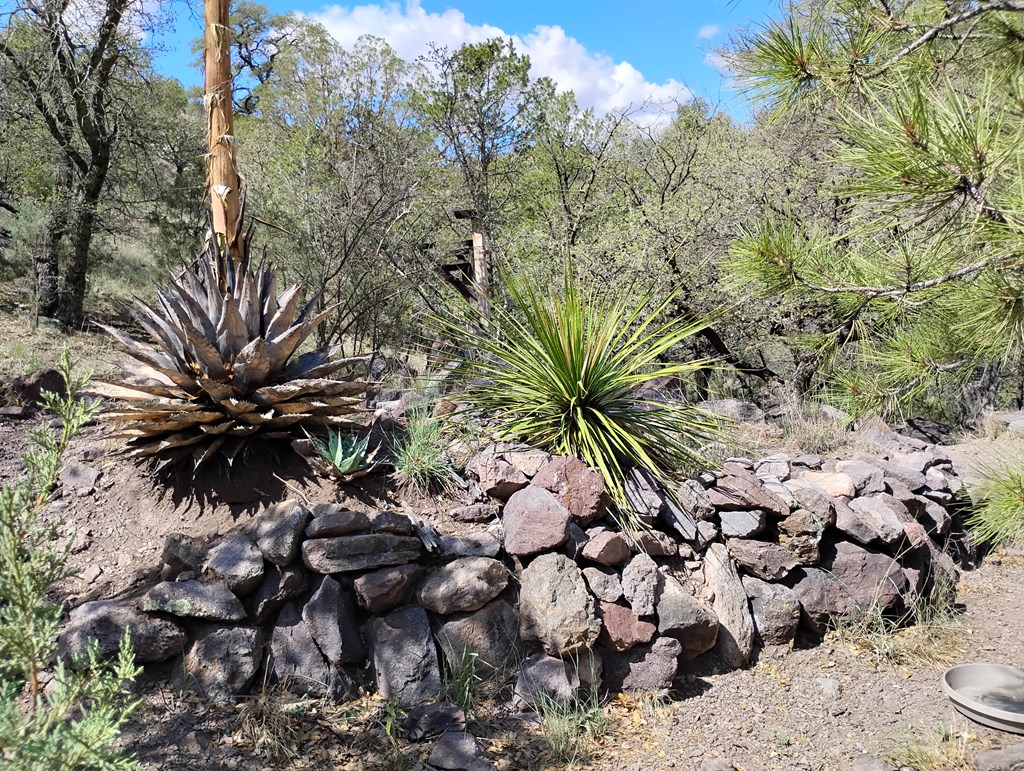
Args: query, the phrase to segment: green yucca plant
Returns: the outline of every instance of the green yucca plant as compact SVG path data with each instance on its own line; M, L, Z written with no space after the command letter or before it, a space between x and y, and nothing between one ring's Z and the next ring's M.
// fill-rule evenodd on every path
M1009 466L982 470L982 479L973 492L976 499L972 513L965 522L977 542L994 546L1024 544L1024 468Z
M703 325L674 319L661 320L674 295L657 302L651 295L619 290L604 300L582 290L568 267L562 293L541 296L525 281L505 273L512 310L495 307L491 321L471 310L466 318L437 319L442 329L468 353L461 362L472 382L467 396L472 405L498 422L500 434L561 454L577 456L600 471L613 497L623 502L626 473L633 467L642 467L662 477L699 460L697 448L717 433L712 418L690 405L655 402L638 395L637 388L661 377L683 377L710 363L705 360L664 364L661 359Z
M359 411L366 384L329 377L356 359L337 358L338 345L294 355L331 309L315 313L316 298L300 309L300 285L293 285L278 295L275 271L262 264L254 270L246 236L237 261L222 252L216 238L209 238L194 268L187 269L165 289L158 288L156 306L137 300L132 313L156 344L148 347L113 328L103 327L125 347L134 360L124 366L121 377L102 381L96 391L127 403L104 417L122 426L116 435L128 439L128 453L155 460L160 467L190 458L196 468L220 452L231 463L251 438L286 439L299 427L359 428L352 416Z

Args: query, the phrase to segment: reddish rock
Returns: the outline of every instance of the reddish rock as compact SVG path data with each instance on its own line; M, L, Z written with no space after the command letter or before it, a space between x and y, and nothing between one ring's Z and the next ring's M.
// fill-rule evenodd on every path
M780 580L798 565L798 561L789 551L774 543L742 539L728 539L727 546L730 554L735 561L750 574L758 578L768 581Z
M527 486L529 481L525 474L513 465L489 453L482 453L471 460L467 466L467 470L476 475L484 492L493 497L506 501L511 495Z
M550 491L531 485L511 496L504 509L503 520L505 535L505 550L513 556L526 556L554 550L567 541L569 534L570 512Z
M637 645L649 642L656 631L655 625L651 622L642 620L625 606L598 600L597 605L597 617L602 621L602 628L597 641L609 649L619 652L625 651Z
M419 565L409 564L400 566L386 568L364 574L354 581L354 587L359 605L372 613L383 613L405 602L411 594L413 586L423 572Z
M789 512L789 505L776 494L764 488L760 481L752 473L748 476L727 475L718 480L716 487L708 490L708 498L719 510L737 510L760 509L777 516L787 516Z
M608 531L602 531L592 536L587 540L582 549L582 556L589 560L605 566L616 566L626 561L632 555L632 551L622 534Z
M584 527L605 514L606 500L603 480L600 474L587 467L581 460L571 457L556 457L542 467L533 478L532 483L553 493L558 499L571 513L573 521Z

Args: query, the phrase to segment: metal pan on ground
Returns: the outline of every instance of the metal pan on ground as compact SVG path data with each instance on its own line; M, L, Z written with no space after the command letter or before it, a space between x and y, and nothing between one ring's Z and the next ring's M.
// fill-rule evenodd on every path
M1013 667L981 663L957 665L946 671L942 681L943 689L958 711L970 719L990 727L1017 734L1024 734L1024 670Z

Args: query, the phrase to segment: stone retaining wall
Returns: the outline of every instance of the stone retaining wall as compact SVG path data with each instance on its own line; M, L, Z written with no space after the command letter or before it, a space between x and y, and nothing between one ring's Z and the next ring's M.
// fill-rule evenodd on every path
M790 646L800 628L820 636L836 619L850 619L870 608L901 615L938 582L955 586L956 567L944 550L962 501L961 484L941 448L879 428L870 436L877 451L834 462L815 456L731 459L717 472L686 481L670 497L644 474L633 475L627 490L630 502L651 530L631 540L606 519L606 499L599 476L577 460L495 447L467 464L484 501L447 512L465 525L462 536L441 536L395 512L362 513L334 505L306 506L289 500L268 507L243 530L209 543L182 535L168 536L163 552L162 581L137 601L93 601L73 610L61 639L61 655L70 659L95 638L105 654L113 654L124 629L130 627L138 661L146 664L179 658L176 681L222 703L250 691L254 683L277 682L292 691L340 701L354 695L369 659L376 689L406 707L436 700L442 687L441 658L456 662L473 653L479 670L518 668L515 702L528 707L541 691L559 698L585 686L614 692L669 689L681 663L705 655L728 667L746 666L760 646Z

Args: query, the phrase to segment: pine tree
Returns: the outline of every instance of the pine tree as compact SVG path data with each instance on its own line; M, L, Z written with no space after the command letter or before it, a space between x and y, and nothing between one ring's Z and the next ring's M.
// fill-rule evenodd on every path
M822 193L837 197L844 215L838 228L775 215L744 234L733 246L732 270L742 280L758 282L766 292L786 297L818 296L841 314L842 326L817 340L832 367L832 396L857 413L871 410L892 415L929 402L955 417L949 405L959 401L967 418L994 404L1001 372L1020 364L1024 341L1024 14L1024 3L1017 0L831 0L790 6L784 19L741 35L734 52L737 70L747 90L777 117L808 110L822 116L836 133L832 162L846 166L841 184Z
M21 480L0 490L0 766L11 771L40 771L136 768L135 760L111 745L121 726L138 704L126 698L123 685L138 674L129 637L123 639L118 659L110 664L100 661L96 646L70 668L56 658L57 631L62 609L48 600L46 592L53 584L73 574L67 563L69 544L60 540L59 522L42 516L69 442L82 431L98 407L77 397L88 378L73 372L66 350L60 366L68 389L65 397L44 393L44 407L61 418L56 426L46 423L29 433L37 448L23 456L27 472Z

